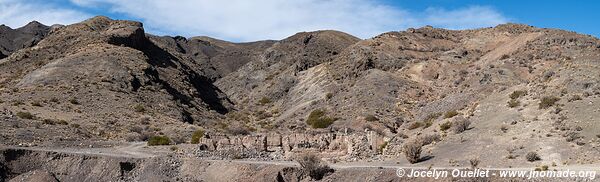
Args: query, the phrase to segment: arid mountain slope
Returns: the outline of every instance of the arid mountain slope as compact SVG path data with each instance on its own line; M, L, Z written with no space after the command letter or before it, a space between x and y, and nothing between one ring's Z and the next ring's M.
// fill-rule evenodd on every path
M36 120L50 122L64 121L78 126L66 128L80 132L86 132L78 137L96 137L114 140L124 140L126 134L134 140L136 135L143 138L143 131L153 132L165 128L164 133L179 133L173 129L185 129L185 127L163 127L167 125L179 126L183 123L212 123L218 115L226 113L231 107L229 101L219 89L212 85L210 79L204 76L202 69L194 60L177 52L170 52L157 46L152 40L146 37L141 23L137 22L111 20L105 17L96 17L86 21L56 29L34 47L19 50L0 62L0 83L3 89L2 97L8 113L31 113ZM14 133L4 133L5 137L14 136ZM35 135L44 135L45 132L35 132ZM48 136L35 136L42 139Z
M5 58L13 52L20 49L30 47L36 44L47 35L51 28L40 23L36 21L34 21L20 28L14 29L4 25L0 25L0 59Z
M79 23L53 29L37 44L16 51L0 61L0 80L2 117L0 138L8 145L23 143L37 145L55 141L78 141L90 139L117 141L132 141L143 140L152 135L167 135L180 142L189 142L192 131L203 127L206 141L214 141L210 146L217 148L216 142L231 141L235 147L242 139L232 135L259 135L249 143L266 143L259 136L276 133L267 138L280 138L276 145L285 152L307 149L319 151L334 151L351 156L397 155L406 142L428 136L436 136L435 142L427 142L425 150L436 158L422 164L447 164L449 159L465 161L472 156L501 156L481 163L510 165L515 162L502 151L515 146L510 155L523 155L528 151L537 151L550 162L565 162L594 163L595 160L577 157L596 155L599 112L595 109L600 100L600 39L560 30L538 28L516 24L505 24L490 28L457 31L427 27L387 33L365 40L337 31L302 32L279 41L263 41L247 43L232 43L205 37L161 37L145 34L141 22L115 21L101 16ZM458 132L451 132L461 121L470 121L471 125ZM340 142L351 142L350 150L340 146ZM356 139L341 141L340 133ZM283 138L287 138L293 146L284 147ZM452 151L460 151L466 155L451 156Z

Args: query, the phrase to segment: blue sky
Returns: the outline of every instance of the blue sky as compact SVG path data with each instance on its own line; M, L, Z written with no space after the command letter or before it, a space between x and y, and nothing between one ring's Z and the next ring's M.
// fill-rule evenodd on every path
M384 32L402 30L411 27L418 27L429 25L436 27L452 29L468 29L494 26L502 23L511 22L527 24L539 27L565 29L598 37L600 33L598 22L600 13L594 13L600 6L600 2L588 0L572 1L559 1L469 0L293 0L176 0L13 0L0 0L0 24L6 24L12 27L19 27L33 20L37 20L45 24L68 24L78 22L96 15L104 15L116 19L124 19L140 21L144 23L147 32L160 35L208 36L236 42L269 39L281 39L301 31L311 31L325 29L333 29L343 31L362 38L368 38Z

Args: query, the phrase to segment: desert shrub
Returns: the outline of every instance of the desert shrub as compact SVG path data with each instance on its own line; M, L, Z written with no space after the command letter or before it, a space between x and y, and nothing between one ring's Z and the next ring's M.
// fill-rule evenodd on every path
M49 101L54 103L58 103L59 101L59 99L55 97L52 97Z
M35 101L31 103L32 106L41 107L42 106L40 102L36 101Z
M297 157L296 161L300 164L303 174L307 175L313 179L315 180L319 180L323 179L324 176L333 172L334 170L332 169L323 162L319 157L314 154L304 154L298 157Z
M552 106L557 102L561 99L560 98L551 96L547 96L542 98L539 104L539 109L546 109Z
M510 108L514 108L519 106L520 105L520 101L519 101L515 99L512 99L508 101L508 105Z
M191 143L194 144L198 144L201 138L204 137L204 133L205 134L203 130L199 129L197 130L192 134Z
M28 112L19 112L15 115L18 117L24 119L34 119L35 117L34 115Z
M506 133L509 129L507 125L502 125L500 128L500 130L504 133Z
M379 118L375 117L377 116L371 115L367 115L365 118L366 121L371 121L371 122L375 121L379 121Z
M25 104L21 101L17 100L12 102L14 103L11 105L16 106L22 105Z
M166 136L153 136L149 138L147 142L148 146L166 145L169 145L171 143L170 139Z
M44 119L42 122L43 124L48 125L55 125L56 123L54 120L50 119Z
M313 128L326 128L332 124L333 124L335 120L336 119L325 116L325 111L324 111L320 109L315 109L317 110L314 110L310 113L306 122L308 124Z
M422 145L419 143L415 141L411 141L413 142L408 142L403 145L402 149L407 160L412 164L419 162L422 149Z
M326 96L327 101L328 100L332 98L333 97L333 93L327 93Z
M472 158L468 160L470 161L469 162L471 166L471 168L476 169L480 162L480 160L476 158Z
M69 100L70 103L75 105L79 105L81 103L75 98L73 98Z
M527 95L527 91L517 90L518 91L514 91L508 96L512 99L517 99L521 97L522 96L523 96Z
M75 123L70 125L72 126L70 127L76 128L80 128L80 125Z
M533 152L528 152L525 157L527 161L532 162L539 160L541 160L540 156L536 153L538 152L535 152L531 151Z
M380 145L379 144L378 151L379 153L383 153L383 151L387 146L389 144L387 141L385 142Z
M453 110L454 111L448 111L444 114L444 118L451 118L459 114L458 112Z
M469 127L471 123L468 119L462 118L458 118L460 119L456 119L453 124L454 132L457 133L461 133L467 130Z
M428 145L434 142L436 142L440 141L440 135L438 134L427 134L429 135L424 135L417 137L416 142L417 143L418 143L422 146Z
M577 140L578 139L582 137L580 136L579 135L579 134L575 132L569 132L564 136L566 137L566 141L568 142L572 142Z
M134 111L137 112L144 112L146 111L145 107L141 104L136 104L134 107Z
M261 105L265 105L272 102L271 101L270 99L266 97L263 97L257 102Z
M432 113L428 115L427 115L424 120L424 122L432 122L440 116L443 114L440 113Z
M506 54L503 54L500 58L500 60L502 60L510 58L510 56Z
M176 146L171 146L170 149L172 151L177 151L179 148Z
M433 120L426 120L424 123L423 128L428 128L433 125Z
M247 128L243 126L229 126L227 130L229 134L236 135L248 135L250 134L250 130Z
M414 122L410 124L407 129L411 130L416 129L422 126L424 124L420 122Z
M579 100L583 100L582 99L580 95L574 95L570 98L569 99L568 101L571 102Z
M68 125L68 122L64 120L59 120L55 123L62 125Z
M452 122L448 121L440 125L440 129L441 131L445 131L451 128L452 126Z

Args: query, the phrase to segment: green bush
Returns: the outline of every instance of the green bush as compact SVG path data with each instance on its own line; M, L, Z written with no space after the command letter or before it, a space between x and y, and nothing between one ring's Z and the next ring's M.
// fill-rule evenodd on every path
M203 130L199 129L200 130L196 130L192 135L191 143L194 144L199 144L200 139L205 136L203 135L205 134Z
M28 112L19 112L15 115L17 115L17 117L24 119L34 119L35 117L34 115Z
M512 99L508 101L508 105L510 108L514 108L519 106L520 105L520 101L519 101L515 99Z
M166 145L169 145L171 143L170 139L166 136L153 136L149 138L147 142L148 146Z
M459 114L458 112L453 110L454 111L448 111L444 114L444 118L451 118Z
M365 118L366 121L371 121L371 122L375 121L379 121L379 118L375 117L377 116L371 115L367 115Z
M271 101L270 99L266 97L262 97L259 101L260 106L261 105L265 105L272 102Z
M527 95L527 91L516 90L518 91L514 91L508 96L512 99L517 99L521 97L522 96L523 96Z
M551 96L547 96L542 98L539 104L539 109L546 109L552 106L557 102L561 99L560 98Z
M440 125L440 129L441 131L445 131L451 128L452 126L452 122L448 121Z
M313 128L326 128L332 124L333 124L336 119L334 118L329 117L325 116L325 111L324 111L320 109L315 109L317 110L314 110L310 113L306 122L308 124Z

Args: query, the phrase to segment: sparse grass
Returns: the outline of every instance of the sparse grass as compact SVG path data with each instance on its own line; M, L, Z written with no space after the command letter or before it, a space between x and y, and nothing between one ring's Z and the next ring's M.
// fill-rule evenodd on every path
M556 105L554 104L560 100L560 98L551 96L547 96L542 98L539 104L539 109L546 109L550 107Z
M320 109L315 109L317 110L313 110L309 115L306 121L306 123L310 125L313 128L326 128L328 127L335 122L336 119L334 118L328 117L325 115L325 111Z
M531 151L533 152L528 152L525 157L527 161L532 162L539 160L541 160L540 156L536 153L538 152L535 152Z
M199 129L200 130L196 130L192 135L191 142L193 144L199 144L200 139L203 137L204 137L205 134L203 130Z
M140 104L136 104L134 107L134 111L137 112L142 113L140 112L145 112L146 110L144 106L145 105Z
M518 107L520 105L520 101L519 101L515 99L512 99L508 101L508 107L513 108Z
M149 138L147 142L148 146L166 145L169 145L171 142L169 138L170 137L164 136L153 136Z
M261 105L265 105L271 103L271 100L270 99L266 97L263 97L257 102Z
M448 121L440 125L440 129L441 131L445 131L451 128L452 126L452 122Z
M379 121L379 118L375 117L377 116L371 115L367 115L365 118L366 121L374 122L375 121Z
M452 111L448 111L444 114L444 118L451 118L459 114L457 111L453 110Z
M422 145L418 142L414 141L410 142L408 142L403 145L402 149L407 160L412 164L419 162L422 149Z
M523 96L527 95L527 91L517 90L518 91L514 91L508 96L512 99L517 99Z
M18 117L22 119L34 119L35 117L34 115L28 112L19 112L15 115Z

